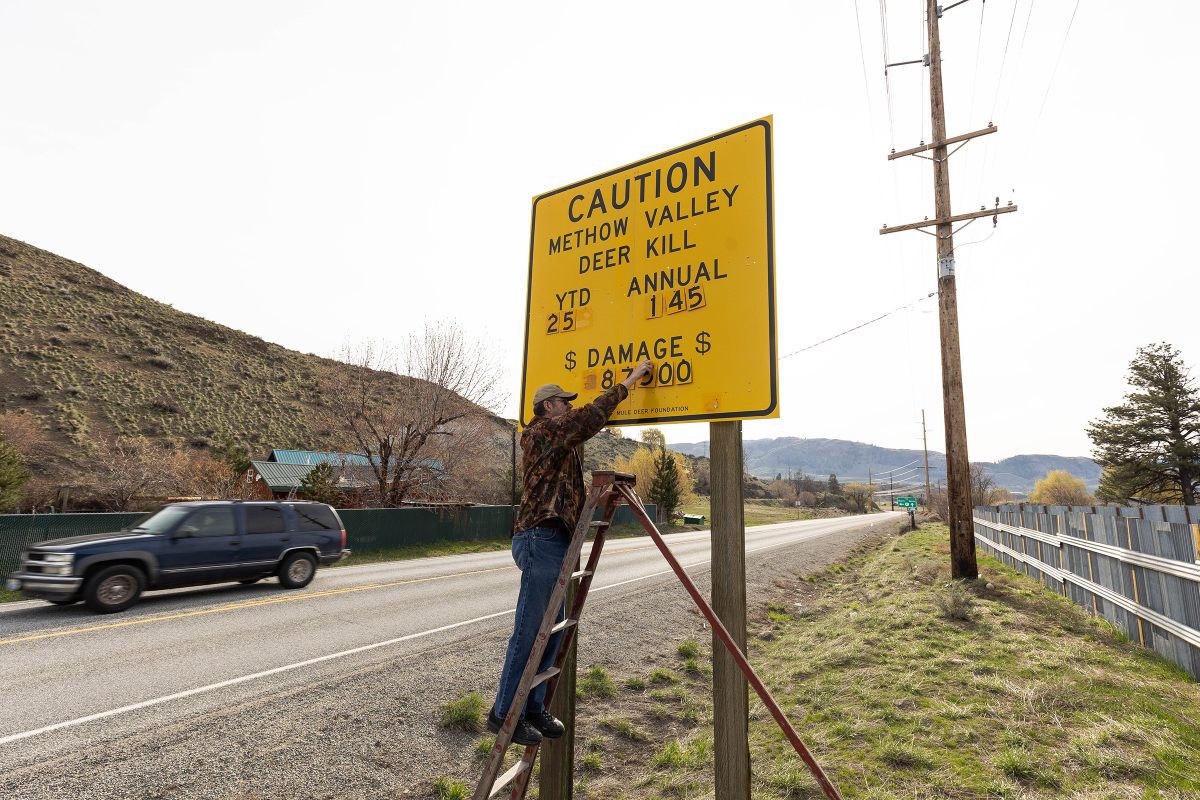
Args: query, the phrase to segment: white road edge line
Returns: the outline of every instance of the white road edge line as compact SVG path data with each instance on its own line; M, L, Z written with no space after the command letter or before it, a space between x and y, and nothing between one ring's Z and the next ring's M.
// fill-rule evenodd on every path
M158 705L230 686L379 648L446 631L513 613L515 608L440 627L307 660L203 686L78 718L7 736L0 739L0 746L42 734ZM599 587L593 587L592 592L598 592L672 573L669 569L636 578ZM747 554L797 543L790 541L746 550ZM683 565L685 569L710 564L711 558ZM828 531L818 535L823 536L838 531Z

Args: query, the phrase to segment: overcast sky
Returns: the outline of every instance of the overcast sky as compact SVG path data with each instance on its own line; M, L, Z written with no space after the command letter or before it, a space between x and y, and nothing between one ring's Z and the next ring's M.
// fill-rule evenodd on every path
M876 2L403 3L399 2L7 2L0 6L0 73L5 101L0 121L0 232L89 265L142 294L299 351L333 357L346 341L399 340L426 320L453 319L492 345L507 374L508 416L515 416L520 381L531 197L769 114L774 116L780 419L745 423L744 437L839 437L894 447L921 446L920 410L927 410L930 448L944 449L936 304L936 273L933 238L916 232L880 236L877 229L933 215L931 164L915 157L888 162L885 154L930 140L926 68L895 66L885 87L881 6ZM968 0L941 20L949 133L999 125L999 133L969 142L950 161L955 211L1015 201L1018 213L976 222L957 235L957 277L970 456L988 462L1023 452L1090 455L1085 425L1123 397L1127 367L1138 346L1165 339L1200 365L1194 231L1200 208L1195 142L1198 6L1182 1L1140 6L1066 0ZM925 52L923 2L892 0L885 5L889 61L917 60ZM664 426L671 443L706 439L707 423ZM795 355L786 355L906 304L879 322Z

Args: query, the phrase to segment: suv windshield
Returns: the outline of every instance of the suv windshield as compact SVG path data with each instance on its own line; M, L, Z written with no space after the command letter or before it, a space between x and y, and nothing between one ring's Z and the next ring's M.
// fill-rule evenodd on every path
M186 508L177 506L167 506L158 512L143 520L128 530L135 531L162 534L172 529L190 510Z

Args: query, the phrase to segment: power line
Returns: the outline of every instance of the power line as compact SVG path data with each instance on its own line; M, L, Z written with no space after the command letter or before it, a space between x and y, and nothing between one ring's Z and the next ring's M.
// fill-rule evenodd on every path
M874 127L868 75L865 64L865 54L863 42L862 31L858 5L858 0L854 0L854 6L856 23L856 27L860 49L860 62L862 67L862 71L868 111L868 115L872 128Z
M909 462L906 464L888 471L882 471L875 474L879 475L885 475L897 472L918 463L919 459Z
M986 0L981 3L981 11L977 41L977 47L974 74L972 85L970 108L968 116L968 122L974 119L973 115L979 71L982 37L984 22L984 12L986 8Z
M886 5L886 0L879 0L882 45L885 82L885 90L887 98L890 144L891 149L895 150L895 141L892 96L890 89L890 76L886 65L890 63L889 54L889 44Z
M908 308L936 296L938 292L934 291L910 303L893 309L877 317L805 347L782 356L777 360L781 360L806 351L877 322L897 312Z
M1057 58L1040 108L1038 116L1035 122L1035 133L1039 123L1047 101L1068 40L1070 31L1073 25L1074 20L1079 7L1079 0L1077 0L1074 8Z
M1021 0L1016 0L1013 5L1013 11L1011 17L998 77L991 110L989 115L993 120L998 97L1002 83L1003 75L1015 20L1017 9Z
M1023 29L1021 41L1018 51L1015 68L1019 77L1020 71L1023 61L1023 52L1026 43L1034 6L1035 0L1031 0L1027 14L1025 25ZM1015 92L1010 92L1005 107L1004 114L1006 118Z

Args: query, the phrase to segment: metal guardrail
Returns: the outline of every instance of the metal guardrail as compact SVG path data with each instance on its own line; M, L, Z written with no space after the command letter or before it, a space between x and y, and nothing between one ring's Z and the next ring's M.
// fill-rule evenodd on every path
M1134 641L1161 654L1200 680L1200 506L1100 507L1064 507L1019 505L976 507L974 517L976 541L1005 562L1112 622Z

